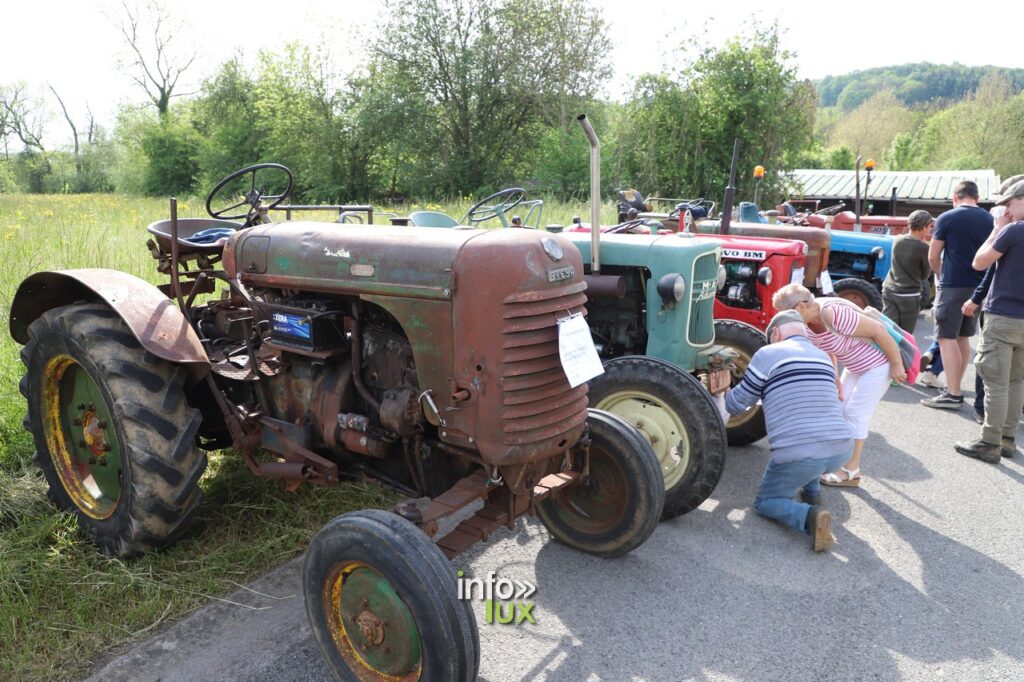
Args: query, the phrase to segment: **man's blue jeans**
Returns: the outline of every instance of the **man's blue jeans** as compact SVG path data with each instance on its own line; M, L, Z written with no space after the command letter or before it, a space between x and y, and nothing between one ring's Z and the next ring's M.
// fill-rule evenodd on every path
M807 532L806 519L811 506L793 499L801 489L811 495L820 493L820 476L826 473L835 471L849 460L853 450L827 458L819 459L808 458L780 463L769 461L754 503L755 510L759 515L776 520L785 525L802 532Z
M941 374L944 368L943 366L940 349L937 340L933 340L926 352L932 354L932 361L928 370L932 372L935 376Z

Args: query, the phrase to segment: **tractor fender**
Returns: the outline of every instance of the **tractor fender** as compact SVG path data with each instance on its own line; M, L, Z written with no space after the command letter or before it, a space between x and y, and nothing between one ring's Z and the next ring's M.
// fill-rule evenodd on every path
M197 334L177 305L152 284L125 272L106 269L78 269L36 272L21 283L12 302L10 312L10 334L17 342L24 345L29 341L28 326L46 311L80 301L105 302L121 317L142 346L154 355L175 364L185 365L193 382L202 378L210 371L210 362Z

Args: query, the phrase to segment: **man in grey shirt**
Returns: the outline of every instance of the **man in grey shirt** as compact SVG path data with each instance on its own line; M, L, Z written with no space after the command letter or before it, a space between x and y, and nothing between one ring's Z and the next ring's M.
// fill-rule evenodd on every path
M928 260L930 232L935 219L925 210L916 210L910 214L908 222L909 232L894 239L892 253L892 266L882 286L883 313L903 329L913 335L920 310L923 285L932 272Z
M854 444L852 431L843 415L836 386L836 371L828 355L814 346L807 337L807 329L799 312L791 310L776 314L766 329L770 345L761 348L754 354L740 383L725 395L725 408L730 415L742 412L761 400L772 454L753 504L757 513L812 536L812 549L819 552L828 549L834 542L831 531L832 516L821 504L820 475L836 470L850 459ZM799 492L802 500L798 502L794 498Z

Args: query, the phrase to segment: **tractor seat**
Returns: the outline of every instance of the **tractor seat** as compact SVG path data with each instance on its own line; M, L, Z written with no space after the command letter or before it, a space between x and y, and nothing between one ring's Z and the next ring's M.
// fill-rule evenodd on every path
M457 221L448 215L437 211L417 211L409 214L409 224L413 226L445 228L452 228L460 225Z
M240 228L240 224L231 221L209 218L179 218L178 223L178 245L179 255L204 254L217 254L221 252L224 241ZM168 218L151 223L146 230L155 237L161 250L166 253L171 252L171 222Z

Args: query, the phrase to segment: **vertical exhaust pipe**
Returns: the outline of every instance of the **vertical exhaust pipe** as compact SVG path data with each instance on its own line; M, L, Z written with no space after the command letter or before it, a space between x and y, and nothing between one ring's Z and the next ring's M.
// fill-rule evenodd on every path
M728 235L730 231L732 213L736 190L735 185L740 142L739 138L735 138L733 151L730 168L729 179L725 192L723 211L720 223L720 234L724 235Z
M578 114L577 119L586 136L591 149L590 158L591 226L591 273L597 276L600 272L600 228L601 224L600 215L601 208L600 189L600 142L593 128L585 114Z

